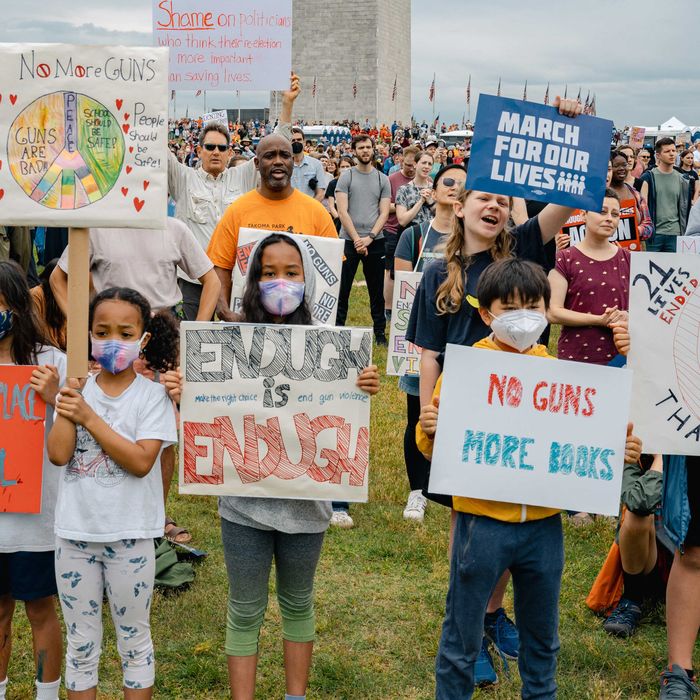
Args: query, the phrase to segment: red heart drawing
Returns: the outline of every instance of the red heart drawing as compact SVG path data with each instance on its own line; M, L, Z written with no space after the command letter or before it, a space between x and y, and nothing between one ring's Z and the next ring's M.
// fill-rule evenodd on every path
M123 124L122 128L125 134L128 134L129 128L130 130L130 126L128 123L124 123L126 124Z
M3 198L4 194L4 189L1 189L0 187L0 201Z
M129 146L129 153L133 153L134 148L133 146Z
M150 183L148 180L144 180L143 182L143 186L145 192L146 191Z
M121 99L116 99L115 102L116 106L118 110L121 110L123 104L123 100Z
M131 173L132 169L133 169L132 166L128 165L127 165L125 169L127 174Z
M125 112L123 116L124 120L124 121L128 121L130 114Z
M12 105L14 105L17 99L17 95L15 94L10 94L9 98Z
M137 212L140 212L145 202L145 200L141 200L137 198L139 197L134 197L133 202L135 208Z
M128 193L128 188L126 187L121 187L121 191L123 195L124 196L126 197Z

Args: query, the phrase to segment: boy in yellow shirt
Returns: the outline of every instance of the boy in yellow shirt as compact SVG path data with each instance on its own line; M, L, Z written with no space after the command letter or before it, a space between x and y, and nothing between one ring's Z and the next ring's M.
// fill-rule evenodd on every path
M474 691L474 665L482 644L484 615L491 592L505 569L510 569L513 578L514 606L520 641L518 661L522 683L522 699L555 700L557 688L555 678L558 649L558 606L564 558L562 526L558 509L454 496L453 507L457 512L445 617L436 663L436 700L469 699ZM550 299L550 288L543 269L530 262L510 257L491 264L481 275L477 289L481 318L493 331L492 335L476 343L474 347L550 358L546 348L536 342L547 324L545 315ZM442 374L435 387L432 404L422 407L416 438L419 449L430 460L437 423ZM629 425L625 455L625 462L637 462L641 453L641 441L632 435Z

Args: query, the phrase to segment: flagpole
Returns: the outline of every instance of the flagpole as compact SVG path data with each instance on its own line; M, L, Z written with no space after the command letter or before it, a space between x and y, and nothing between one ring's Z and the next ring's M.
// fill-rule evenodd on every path
M238 119L239 129L241 125L241 106L240 93L240 89L235 92L237 93L238 111Z
M204 114L208 113L207 112L206 97L206 90L204 90L203 93L204 110Z
M318 93L317 80L317 76L314 76L313 90L314 92L314 122L318 122L317 111L317 99Z
M467 97L467 120L471 123L471 73L468 80Z
M174 116L176 120L177 118L177 110L176 91L173 91L173 104Z
M433 88L432 111L432 119L433 129L435 129L435 110L436 94L436 90L435 81L436 75L434 72L433 83Z

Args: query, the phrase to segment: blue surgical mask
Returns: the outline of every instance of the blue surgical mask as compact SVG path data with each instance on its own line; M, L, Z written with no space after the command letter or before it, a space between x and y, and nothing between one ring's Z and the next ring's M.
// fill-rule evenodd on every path
M0 339L1 339L8 335L12 329L13 321L13 313L11 309L8 309L4 311L0 311Z
M296 282L278 278L270 281L261 281L258 283L263 307L271 314L277 316L286 316L294 312L300 305L304 298L305 284L302 282Z

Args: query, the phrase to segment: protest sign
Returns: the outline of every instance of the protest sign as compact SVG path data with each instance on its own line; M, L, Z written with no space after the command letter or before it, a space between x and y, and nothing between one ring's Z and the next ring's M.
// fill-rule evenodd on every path
M406 340L406 333L417 288L422 277L422 272L395 271L395 275L390 332L386 369L388 375L401 376L406 375L419 376L420 348Z
M167 50L153 48L90 46L1 44L0 49L0 162L8 167L0 167L0 224L49 226L165 228L167 196Z
M627 365L634 370L632 417L636 433L642 438L645 453L700 455L700 330L700 296L697 289L700 276L700 258L695 255L644 252L631 256L631 274L629 324L631 344Z
M181 356L183 360L184 383L181 401L180 492L189 494L292 498L315 500L367 501L369 434L369 395L356 387L357 375L371 363L372 329L186 322L181 325Z
M41 509L43 457L46 407L44 401L29 385L34 366L0 365L0 406L2 413L0 424L0 512L27 513L39 513Z
M697 243L700 243L700 236L677 236L677 245L676 249L677 253L691 254L695 255L700 254L700 248Z
M154 0L152 17L154 43L158 46L170 48L169 84L171 89L202 90L276 90L288 87L291 68L292 34L292 0L239 0L233 4L230 0Z
M632 127L630 132L629 145L633 148L642 148L644 145L644 140L646 131L645 127Z
M534 103L482 94L479 100L466 188L547 202L584 209L599 209L603 200L613 125L611 121L584 115L573 118L562 116L555 108Z
M446 352L435 447L431 467L429 490L436 493L610 515L618 514L632 376L630 372L623 369L458 346L449 344Z
M337 313L337 303L340 286L344 241L340 239L315 236L298 235L310 254L316 273L316 287L311 309L313 318L321 324L334 325ZM231 310L240 311L245 285L245 278L250 254L257 240L274 232L242 227L239 232L236 260L232 273Z
M222 124L228 128L228 118L226 110L219 110L204 114L202 117L203 126L212 123L218 123Z
M621 247L634 251L642 250L636 216L635 199L630 199L620 202L620 220L616 231L610 236L609 241L617 244ZM574 246L582 241L585 235L585 225L584 212L580 210L575 210L566 222L562 228L562 232L570 236L570 246Z

